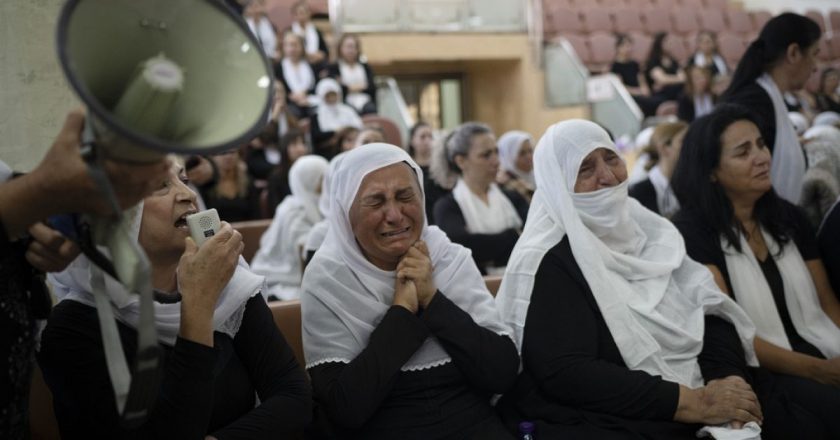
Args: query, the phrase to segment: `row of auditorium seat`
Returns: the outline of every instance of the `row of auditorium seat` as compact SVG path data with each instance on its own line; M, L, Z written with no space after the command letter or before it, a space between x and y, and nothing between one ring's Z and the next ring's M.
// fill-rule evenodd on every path
M602 32L587 35L570 33L560 35L554 39L561 37L566 38L575 50L578 56L591 72L600 72L608 68L615 56L615 44L616 38L613 34ZM729 33L717 34L719 51L730 67L734 69L753 37ZM668 35L665 45L666 49L683 65L695 51L695 36ZM829 38L821 40L818 58L824 64L835 64L840 61L840 33L836 33ZM647 34L631 31L630 35L634 45L632 58L644 66L653 38Z

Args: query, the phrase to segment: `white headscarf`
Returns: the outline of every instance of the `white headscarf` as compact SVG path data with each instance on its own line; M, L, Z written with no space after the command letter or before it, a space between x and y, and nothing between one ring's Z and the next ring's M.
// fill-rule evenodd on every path
M830 111L819 113L815 118L814 117L813 126L819 126L828 125L837 127L840 123L840 114Z
M319 198L318 187L328 166L326 159L316 155L308 155L295 160L289 171L289 183L291 195L285 198L277 207L271 224L260 240L260 247L252 262L253 271L266 277L268 288L268 294L286 300L298 298L302 276L302 270L299 252L305 241L310 230L322 218L318 209Z
M497 299L500 311L513 329L518 347L522 348L526 319L537 270L545 254L568 236L574 257L590 288L613 338L628 368L642 371L694 388L702 386L703 382L697 359L703 344L704 314L721 316L736 326L750 365L757 365L752 343L754 328L745 313L727 296L720 291L706 268L687 257L682 237L670 222L644 208L628 195L626 181L618 186L587 193L574 193L573 189L581 163L588 154L598 148L615 149L606 132L596 124L581 120L571 120L558 123L550 127L535 150L535 170L537 187L525 229L512 253Z
M318 250L323 242L329 229L328 215L330 210L330 204L332 199L331 192L331 177L343 159L345 152L342 152L332 158L327 169L324 173L322 180L322 188L321 195L318 202L318 207L322 217L320 221L314 225L307 236L303 251L302 258L305 259L309 252L313 252Z
M303 342L307 368L330 362L350 363L367 345L370 335L392 304L396 272L381 270L366 259L358 245L350 225L349 211L364 177L374 171L394 164L407 163L414 171L422 195L422 171L403 149L389 144L374 143L349 151L331 176L332 200L329 219L330 226L327 238L307 267L302 284L301 305L303 317ZM439 291L455 304L470 315L477 324L499 334L510 334L508 327L502 323L492 299L468 249L451 242L442 231L424 220L421 238L428 246L433 267L433 280ZM415 371L443 365L451 361L450 356L434 337L429 337L403 366L402 371Z
M263 277L252 273L244 259L240 256L239 263L231 279L221 292L214 311L213 318L214 330L224 333L233 338L239 329L247 301L254 296L265 290L265 281ZM91 285L92 270L101 270L89 261L85 255L81 255L63 271L48 275L48 280L58 301L73 300L96 308L94 295ZM140 303L139 296L130 294L120 282L105 274L105 290L111 300L115 317L126 325L136 329L139 321L140 311ZM170 346L175 344L180 327L181 303L166 304L154 302L155 320L159 341ZM143 208L142 203L126 214L132 216L130 231L135 240L139 237Z
M320 81L316 87L316 94L320 100L317 109L318 122L321 132L327 132L336 131L345 127L351 127L362 128L362 122L357 112L351 107L341 102L342 91L340 86L333 78L325 78ZM333 104L327 104L326 99L326 95L331 92L337 93L338 97L337 102Z
M795 129L796 133L801 136L810 126L808 121L806 117L802 113L798 112L789 112L788 116Z
M533 145L533 139L530 134L523 131L508 131L499 138L498 143L500 164L503 170L510 172L521 179L533 190L535 185L533 170L526 172L519 170L516 166L516 161L523 143L527 140Z
M771 167L771 178L773 186L781 197L793 203L798 204L802 188L802 180L806 169L805 158L796 131L788 115L788 110L781 92L769 74L765 73L757 79L756 83L766 91L771 99L774 108L776 130Z

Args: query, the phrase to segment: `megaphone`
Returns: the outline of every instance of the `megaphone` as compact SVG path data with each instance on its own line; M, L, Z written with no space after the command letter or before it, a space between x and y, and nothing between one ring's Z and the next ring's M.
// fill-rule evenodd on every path
M160 377L160 354L154 316L154 299L149 262L136 240L130 234L101 163L104 158L133 162L155 162L168 153L207 154L237 147L254 138L267 122L272 98L272 69L250 29L219 0L67 0L58 21L57 46L60 64L70 84L90 111L82 137L83 155L88 163L91 176L113 207L114 218L90 218L74 224L81 235L79 242L85 254L100 270L91 269L91 284L94 292L107 365L122 426L133 429L144 423L156 398ZM104 279L105 272L140 296L137 354L132 369L127 365ZM100 251L97 245L107 246L110 260Z
M272 70L258 43L242 19L233 16L221 0L68 0L58 21L57 45L60 64L70 84L92 114L91 123L96 142L111 158L141 162L156 161L165 153L199 154L215 152L236 147L254 138L267 122L272 96Z

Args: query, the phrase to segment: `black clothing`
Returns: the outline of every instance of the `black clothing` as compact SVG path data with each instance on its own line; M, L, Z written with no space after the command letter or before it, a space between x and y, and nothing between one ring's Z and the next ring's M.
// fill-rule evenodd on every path
M14 440L29 438L29 393L34 362L37 330L36 319L46 319L50 309L50 298L41 273L28 264L25 258L28 242L24 240L8 243L5 230L0 226L0 275L0 438Z
M288 169L277 168L279 169L269 177L267 188L268 192L268 206L269 214L273 217L276 208L282 201L285 197L291 195L291 191L288 180Z
M646 208L658 214L660 214L658 206L656 192L652 182L649 178L634 184L629 188L629 196L634 198L640 202Z
M214 348L179 338L173 347L163 345L163 377L157 401L150 417L143 427L133 432L121 431L103 349L96 309L67 299L56 306L42 337L42 349L38 357L45 379L51 390L62 439L112 438L203 439L205 435L213 435L220 439L273 439L282 434L300 431L311 418L311 391L292 351L277 328L262 296L258 295L248 301L240 328L234 339L221 333L214 333ZM131 365L136 353L137 331L118 321L119 333L128 361ZM255 391L261 402L255 408Z
M489 402L491 395L505 391L513 384L518 366L518 357L512 340L477 325L470 316L438 291L427 308L416 315L401 306L391 307L371 334L366 348L349 364L334 362L322 364L309 369L316 400L336 431L329 438L388 439L461 439L508 438ZM453 359L448 364L419 371L400 371L402 367L429 336L435 337ZM488 430L480 428L496 427Z
M835 203L831 210L827 213L820 228L818 235L818 242L819 250L835 295L840 299L840 204Z
M741 88L723 96L720 101L722 102L742 105L752 111L758 120L758 127L764 140L765 145L769 148L772 154L775 143L776 124L774 107L771 98L761 86L754 82L751 82Z
M512 429L520 420L536 421L538 438L641 438L652 439L693 438L698 426L673 421L679 399L679 385L641 371L628 369L585 278L573 256L567 236L545 255L538 269L526 320L522 352L522 371L513 390L504 396L499 406L506 424ZM703 349L698 359L705 381L736 375L749 380L743 348L734 327L720 318L707 317Z
M239 195L234 198L221 197L217 193L214 187L202 192L202 197L208 209L215 208L218 212L220 220L232 222L246 221L256 219L261 217L259 202L260 194L260 189L256 187L253 182L249 182L247 191L245 195Z
M261 180L267 180L276 166L278 166L269 162L266 156L265 148L248 148L245 159L249 175L254 179Z
M363 115L366 114L375 114L377 110L376 105L376 86L373 73L369 65L366 63L359 61L358 62L364 69L366 78L367 88L362 92L370 97L370 100L359 113ZM338 62L330 64L327 68L327 76L335 79L341 85L344 102L347 103L346 99L349 91L342 81Z
M467 231L464 216L452 193L450 193L440 198L435 204L434 211L434 219L436 223L449 237L453 242L458 243L472 250L472 256L480 270L485 273L488 265L499 267L505 266L521 231L511 228L494 234L474 234ZM524 225L527 216L528 204L518 193L503 191L517 211Z
M623 84L629 87L640 87L638 76L640 72L640 67L637 61L620 62L614 61L611 66L610 71L620 77ZM657 107L663 100L649 96L631 95L639 106L645 116L652 116L656 114Z
M664 56L658 63L646 66L645 76L653 95L659 98L663 101L670 100L676 100L684 87L683 83L666 85L658 89L654 89L656 84L652 76L653 69L660 68L668 75L676 75L681 70L678 62L672 58Z
M821 112L826 112L828 111L840 113L840 104L832 99L828 95L821 93L816 94L816 99L817 109Z
M765 424L763 429L776 434L780 438L816 438L833 439L840 438L840 423L835 414L829 415L823 407L838 407L840 403L840 388L799 377L793 377L760 368L754 373L756 380L754 385L763 409L766 421L773 421L772 425ZM702 264L713 265L719 269L733 298L737 301L739 292L733 291L719 236L697 216L696 208L684 207L672 219L684 238L687 251L690 257ZM821 352L801 337L793 326L784 296L795 292L784 292L780 274L772 256L768 256L761 268L768 282L788 339L794 351L817 357L825 358ZM812 228L801 209L783 200L783 209L777 214L778 218L789 218L791 223L790 234L795 245L805 261L819 259L819 251ZM799 425L811 431L807 434L795 432ZM767 415L776 412L776 417Z
M695 103L693 97L682 93L678 99L678 106L677 115L678 119L689 123L694 121L697 117L695 113ZM713 106L717 102L717 98L713 94L712 99Z
M425 166L420 166L423 173L423 185L425 197L425 211L429 225L436 224L434 217L434 208L436 201L450 192L436 183L437 182L432 178L428 164Z

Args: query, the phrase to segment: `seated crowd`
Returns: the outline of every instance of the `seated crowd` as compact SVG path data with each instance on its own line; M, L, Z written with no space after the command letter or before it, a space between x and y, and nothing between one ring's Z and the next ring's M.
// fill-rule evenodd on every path
M133 239L148 254L157 298L155 319L163 360L157 402L140 427L126 428L117 412L91 286L99 278L114 306L125 355L136 357L139 303L125 300L124 288L82 257L48 278L58 301L44 330L38 360L54 400L55 412L63 438L253 439L305 434L306 438L410 439L637 438L838 439L840 428L840 280L840 118L806 111L805 128L797 134L785 96L801 90L815 69L820 27L806 17L787 12L769 20L737 66L728 66L716 52L713 33L698 34L697 49L685 71L665 49L666 34L658 35L644 69L629 58L629 37L621 35L613 67L647 114L666 100L679 100L679 120L658 121L632 170L606 130L590 120L567 120L551 125L539 139L517 129L497 136L487 124L467 121L439 138L429 123L416 123L403 146L386 143L381 129L365 125L363 116L376 112L373 76L355 35L342 35L334 63L304 1L295 5L295 24L279 36L266 20L260 0L246 5L243 15L276 65L275 100L266 129L242 148L207 157L174 158L168 181L133 210ZM273 321L268 301L300 299L303 366ZM219 232L198 248L182 217L205 207L217 209L224 224ZM243 242L235 222L271 218L252 262L241 257ZM840 103L837 70L824 70L813 109L836 111ZM486 276L501 276L499 293L488 291Z

